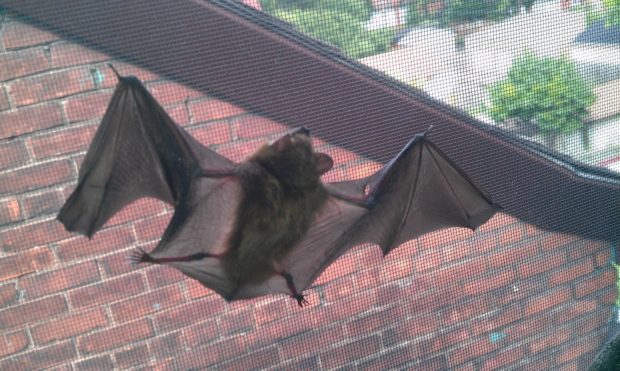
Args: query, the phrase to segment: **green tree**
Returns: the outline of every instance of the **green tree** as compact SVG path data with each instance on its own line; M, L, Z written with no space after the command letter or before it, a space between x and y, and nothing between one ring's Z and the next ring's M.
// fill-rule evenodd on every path
M488 110L493 119L500 122L510 119L518 119L521 123L534 126L546 137L548 145L555 147L555 139L558 133L575 131L582 128L584 119L588 114L587 109L594 103L595 99L591 86L578 74L573 63L566 58L538 57L529 52L514 61L505 80L499 81L490 88L491 106Z
M371 17L372 9L370 1L364 0L263 0L261 4L264 10L277 17L296 26L302 32L340 48L346 55L352 58L361 58L389 50L395 32L391 29L371 30L366 30L362 24Z
M613 25L620 26L620 0L603 0L606 10L606 18L608 24Z

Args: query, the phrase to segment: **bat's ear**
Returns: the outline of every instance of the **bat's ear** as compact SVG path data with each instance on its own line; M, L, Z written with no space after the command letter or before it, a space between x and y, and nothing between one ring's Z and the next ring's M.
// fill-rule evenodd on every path
M290 134L287 134L282 137L278 139L271 145L276 151L281 152L287 148L291 143L291 139Z
M314 155L315 157L316 167L315 167L318 174L321 175L325 173L330 170L333 166L333 159L328 155L324 153L315 153Z

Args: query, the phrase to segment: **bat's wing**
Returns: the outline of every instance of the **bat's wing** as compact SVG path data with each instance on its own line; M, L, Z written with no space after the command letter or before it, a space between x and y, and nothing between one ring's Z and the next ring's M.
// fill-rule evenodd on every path
M329 201L316 217L316 221L304 238L284 260L284 268L293 277L296 288L300 291L310 286L320 273L351 247L366 243L373 243L380 246L385 255L401 244L426 233L448 227L463 227L475 229L492 217L500 207L492 202L488 194L474 184L465 173L423 135L415 136L396 157L376 173L364 179L329 184L325 185L331 195ZM272 290L286 293L287 288L282 278L274 277L265 285L254 290Z
M75 231L90 237L94 234L118 211L126 205L141 197L153 197L177 206L190 190L192 181L201 169L215 169L224 173L233 171L234 165L231 161L204 147L175 123L135 77L119 77L119 81L100 126L80 168L78 184L58 214L58 218L68 231ZM206 182L214 183L214 179L202 178Z

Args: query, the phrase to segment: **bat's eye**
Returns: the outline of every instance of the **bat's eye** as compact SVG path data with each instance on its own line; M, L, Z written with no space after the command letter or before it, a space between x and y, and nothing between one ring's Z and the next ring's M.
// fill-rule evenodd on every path
M366 184L364 188L364 192L365 196L369 196L371 192L371 188L370 185Z

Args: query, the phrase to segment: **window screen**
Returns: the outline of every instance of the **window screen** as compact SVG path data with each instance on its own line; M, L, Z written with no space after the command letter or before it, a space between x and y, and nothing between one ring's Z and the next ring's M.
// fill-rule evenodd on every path
M0 1L0 369L364 369L475 370L500 369L617 369L617 251L620 235L620 5L617 1L443 0L260 0L72 2L63 7L47 1ZM56 217L76 186L89 149L120 81L114 70L122 76L135 76L175 123L199 143L236 163L299 126L311 129L315 150L330 156L334 164L322 181L337 182L368 177L394 158L411 138L430 129L425 136L503 209L474 231L464 228L443 228L410 240L384 256L377 245L363 244L350 249L326 267L303 293L308 305L301 308L291 295L273 293L248 300L228 300L167 264L130 264L132 253L153 251L175 222L173 203L144 196L119 210L89 237L67 231ZM216 219L190 225L201 235L220 222ZM179 151L165 144L153 150L175 154Z

